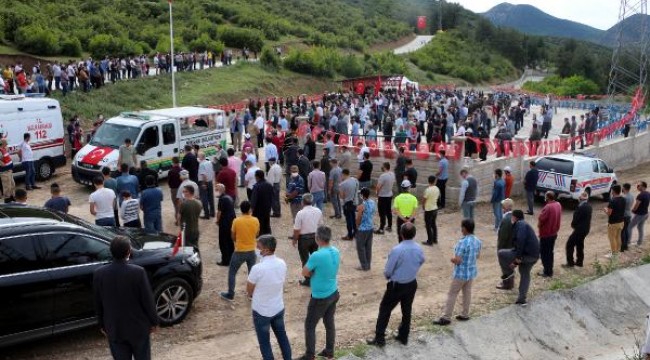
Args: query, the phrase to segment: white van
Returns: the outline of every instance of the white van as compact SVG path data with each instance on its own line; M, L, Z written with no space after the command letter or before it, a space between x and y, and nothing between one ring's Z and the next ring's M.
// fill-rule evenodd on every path
M82 148L76 155L72 166L72 174L75 181L82 184L91 185L93 178L101 174L101 168L107 167L114 171L119 170L118 158L119 148L127 138L131 139L138 153L138 161L147 160L148 167L158 171L160 177L166 177L174 156L183 157L184 147L187 144L193 145L198 144L209 158L216 153L216 144L221 143L225 148L226 135L228 128L225 123L225 114L223 110L198 107L180 107L175 108L134 112L127 112L106 121L100 126L89 143Z
M26 97L22 95L0 95L0 128L1 136L7 139L8 146L14 165L14 174L20 176L24 174L18 155L18 151L23 140L24 133L31 133L30 143L34 156L36 175L39 180L45 180L51 178L56 168L65 166L66 162L65 153L65 139L63 119L59 102L53 99L38 97Z
M607 165L603 160L582 155L568 155L561 154L541 157L536 162L536 166L539 172L539 176L535 194L542 197L546 191L551 191L555 192L558 198L569 198L577 200L581 192L586 191L591 196L602 196L605 201L609 199L611 186L617 183L617 178L614 170Z

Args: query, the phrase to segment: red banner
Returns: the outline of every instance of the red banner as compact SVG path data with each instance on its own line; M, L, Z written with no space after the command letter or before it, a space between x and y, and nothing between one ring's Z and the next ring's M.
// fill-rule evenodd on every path
M426 27L426 16L419 16L417 19L417 26L418 30L424 30Z

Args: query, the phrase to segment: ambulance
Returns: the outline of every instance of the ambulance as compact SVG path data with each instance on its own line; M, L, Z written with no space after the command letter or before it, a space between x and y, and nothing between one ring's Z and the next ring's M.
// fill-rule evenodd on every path
M157 170L160 178L166 177L171 166L173 157L183 158L185 145L198 145L209 159L216 154L216 145L220 144L225 147L227 137L228 127L225 121L226 117L223 110L200 107L179 107L173 108L133 112L125 112L104 122L97 130L92 139L76 154L72 166L72 178L80 184L91 185L94 177L101 175L102 168L107 167L114 173L119 169L118 158L120 146L124 144L125 139L130 139L137 152L138 163L145 159L149 168Z
M539 172L539 176L535 192L536 196L543 197L546 191L553 191L557 198L567 198L577 200L583 191L587 192L591 197L600 196L605 200L609 200L611 187L618 182L617 177L613 169L606 164L602 159L575 154L576 155L558 154L539 158L536 162L536 166Z
M24 133L31 133L30 142L34 155L36 177L40 180L45 180L51 178L56 168L66 165L65 148L65 139L63 119L59 102L53 99L41 97L26 97L22 95L0 95L0 135L7 140L8 147L14 166L14 176L24 176L24 171L18 155L18 151L23 140Z

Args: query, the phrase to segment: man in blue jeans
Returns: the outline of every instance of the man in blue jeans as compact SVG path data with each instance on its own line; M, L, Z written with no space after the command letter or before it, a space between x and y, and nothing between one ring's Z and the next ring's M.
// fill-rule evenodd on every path
M277 244L276 239L270 235L262 235L257 240L257 248L260 252L261 261L251 269L248 279L247 288L247 294L252 300L252 313L254 326L263 360L270 360L274 359L270 341L270 330L273 330L282 353L283 360L291 360L291 346L285 330L284 317L283 287L286 280L287 267L285 262L274 255Z
M162 227L161 204L163 200L163 195L162 191L155 183L155 177L151 175L147 175L145 179L146 189L142 191L140 199L140 206L143 212L144 227L147 232L162 232Z
M24 133L24 140L21 144L18 154L20 158L23 167L25 171L25 186L26 190L39 189L41 188L35 185L35 173L34 158L32 149L29 143L31 136L29 133Z
M330 245L331 235L331 228L324 226L319 226L316 233L316 239L319 249L311 255L302 271L303 276L311 278L311 298L309 302L305 323L305 339L306 349L305 354L298 360L311 360L315 359L316 326L322 318L326 331L326 347L317 356L333 359L334 355L335 333L335 319L336 305L340 297L337 285L337 277L340 261L340 255L338 249Z

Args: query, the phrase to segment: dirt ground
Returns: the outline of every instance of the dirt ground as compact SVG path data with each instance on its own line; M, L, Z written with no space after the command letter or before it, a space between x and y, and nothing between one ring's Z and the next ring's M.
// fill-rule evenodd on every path
M152 338L153 356L157 359L256 359L260 357L252 323L250 304L244 294L247 272L244 266L238 274L235 302L231 303L220 299L218 293L227 289L227 268L215 266L215 262L220 259L217 243L217 229L213 221L202 220L202 231L200 243L204 264L204 290L196 300L191 313L181 325L160 329ZM337 347L354 346L373 334L379 303L385 287L382 271L388 251L398 242L394 232L379 236L375 235L371 272L360 272L354 269L358 264L356 252L352 242L336 240L332 243L340 249L342 257L339 278L341 298L337 310ZM419 287L414 304L414 328L424 330L431 319L439 315L445 300L452 268L449 261L454 243L460 236L460 216L458 212L447 210L438 216L439 232L439 245L424 248L426 261L418 277ZM298 254L287 239L291 229L290 210L284 206L282 218L273 221L273 232L279 240L277 255L285 260L289 266L288 280L285 288L286 324L295 357L304 352L303 323L309 298L309 289L299 286L300 266ZM108 359L109 355L107 344L96 327L1 350L0 359ZM472 315L477 316L514 302L515 291L503 292L494 289L500 273L495 254L496 236L492 229L493 217L489 203L478 206L476 235L483 241L483 251L479 263L479 274L473 288ZM570 232L571 204L564 205L561 231L556 245L555 260L556 278L574 278L593 274L596 267L592 264L597 260L601 264L608 262L604 257L609 247L606 235L606 217L600 209L606 205L601 199L591 199L594 209L591 232L586 242L586 263L583 269L566 270L560 267L564 260L564 246ZM49 196L45 190L54 180L62 186L64 194L70 197L73 205L70 212L88 220L92 219L87 206L89 190L73 182L68 169L63 168L51 181L41 184L43 190L29 192L29 203L40 206ZM622 181L630 182L649 179L650 163L618 174ZM326 203L325 223L333 228L333 234L337 240L346 233L344 220L331 220L332 208ZM171 204L167 198L164 207L165 230L173 234L178 230L173 225ZM531 289L532 295L550 287L555 280L546 280L535 276ZM644 245L642 249L634 248L620 257L623 263L641 256L648 247ZM395 309L390 328L395 329L400 318L399 310ZM317 351L324 345L324 335L319 325ZM422 241L426 236L425 231L419 231L416 241ZM523 199L516 199L516 207L522 207ZM532 272L536 273L542 266L538 263ZM167 197L167 187L163 181L162 186ZM535 219L527 218L530 223L535 224Z

